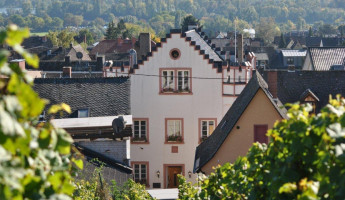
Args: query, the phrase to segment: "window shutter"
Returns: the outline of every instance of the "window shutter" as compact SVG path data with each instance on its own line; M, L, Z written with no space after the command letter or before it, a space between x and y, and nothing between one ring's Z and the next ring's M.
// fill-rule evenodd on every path
M266 135L268 129L268 125L254 125L254 142L265 143L267 144L268 142L268 137Z

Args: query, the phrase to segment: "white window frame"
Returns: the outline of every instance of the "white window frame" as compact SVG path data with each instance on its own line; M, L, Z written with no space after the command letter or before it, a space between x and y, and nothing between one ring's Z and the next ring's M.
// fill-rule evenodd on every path
M133 120L133 137L139 136L138 137L138 138L145 138L146 140L147 136L147 120ZM137 125L134 123L138 122L139 124ZM136 134L136 131L138 131L138 134ZM143 125L144 127L144 132L143 129ZM144 137L143 136L144 133ZM143 124L144 123L146 124Z
M167 135L168 137L172 135L177 136L182 136L182 120L176 120L168 119L167 122ZM170 126L169 128L169 122L174 122L173 127L174 131L173 131L174 133L173 134L169 134L170 128L169 130ZM177 124L175 123L178 121L179 123L179 130L176 129ZM179 134L175 134L178 132L179 132Z
M213 132L215 129L216 125L216 121L214 120L201 120L200 126L201 126L200 128L201 132L200 132L202 140L204 138L205 138L209 137ZM210 133L210 122L213 122L213 129L212 133ZM206 122L206 130L204 130L204 127L203 122ZM206 135L204 135L204 131L206 131Z
M178 91L190 91L190 70L177 70L177 87ZM181 77L179 73L181 73L182 76ZM185 74L187 71L187 75Z
M162 70L162 83L161 87L164 92L164 90L171 91L175 91L175 70ZM163 74L166 72L166 75ZM171 73L172 71L172 75ZM170 76L169 74L170 72Z

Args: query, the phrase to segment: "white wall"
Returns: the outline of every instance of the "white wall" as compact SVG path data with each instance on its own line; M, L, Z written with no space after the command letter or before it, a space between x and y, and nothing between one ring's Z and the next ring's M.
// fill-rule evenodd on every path
M197 177L194 173L190 179L188 176L188 171L193 171L195 149L199 142L199 118L217 118L217 125L229 108L235 99L235 97L223 97L222 73L218 73L203 55L199 55L199 51L194 49L185 39L180 37L180 34L171 34L171 38L167 38L167 43L162 43L162 47L158 47L158 51L153 52L153 56L148 58L131 76L131 106L133 118L149 118L149 144L131 144L131 161L136 162L140 161L149 162L149 184L151 188L153 183L161 182L161 187L164 188L164 173L163 164L185 164L185 175L188 181L195 181ZM192 95L163 95L159 94L160 89L159 68L191 68L192 73L192 77L199 77L218 78L216 79L192 79ZM184 118L184 144L165 144L165 118ZM172 48L178 48L181 54L180 58L176 60L170 58L169 53ZM172 146L178 146L178 153L171 153ZM139 74L155 75L157 76L143 76ZM159 169L160 177L158 178L156 173ZM245 71L243 69L243 81Z

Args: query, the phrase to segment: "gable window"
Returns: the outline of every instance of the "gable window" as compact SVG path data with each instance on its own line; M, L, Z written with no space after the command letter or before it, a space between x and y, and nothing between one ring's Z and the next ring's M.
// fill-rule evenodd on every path
M215 129L216 125L216 120L215 118L213 119L199 119L199 128L200 136L199 134L200 142L202 142L203 141L212 134Z
M89 109L78 109L78 118L84 118L89 117Z
M191 70L189 69L179 69L175 68L177 69L161 69L160 72L161 76L160 81L161 81L160 85L161 85L160 89L160 93L163 94L184 94L191 93Z
M166 119L166 141L169 142L182 142L183 140L183 120L181 119Z
M148 162L132 162L133 172L133 178L136 183L138 183L142 184L146 186L149 184L148 179Z
M174 50L173 48L170 52L170 57L174 60L178 59L179 58L181 54L179 49L174 48Z
M133 119L133 133L132 142L148 142L148 119Z

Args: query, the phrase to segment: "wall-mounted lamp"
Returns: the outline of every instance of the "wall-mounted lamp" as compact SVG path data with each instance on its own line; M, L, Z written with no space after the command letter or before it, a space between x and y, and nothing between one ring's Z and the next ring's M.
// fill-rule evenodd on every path
M192 175L192 172L190 171L188 173L190 179Z
M160 173L159 169L156 173L156 174L159 179L160 175Z

